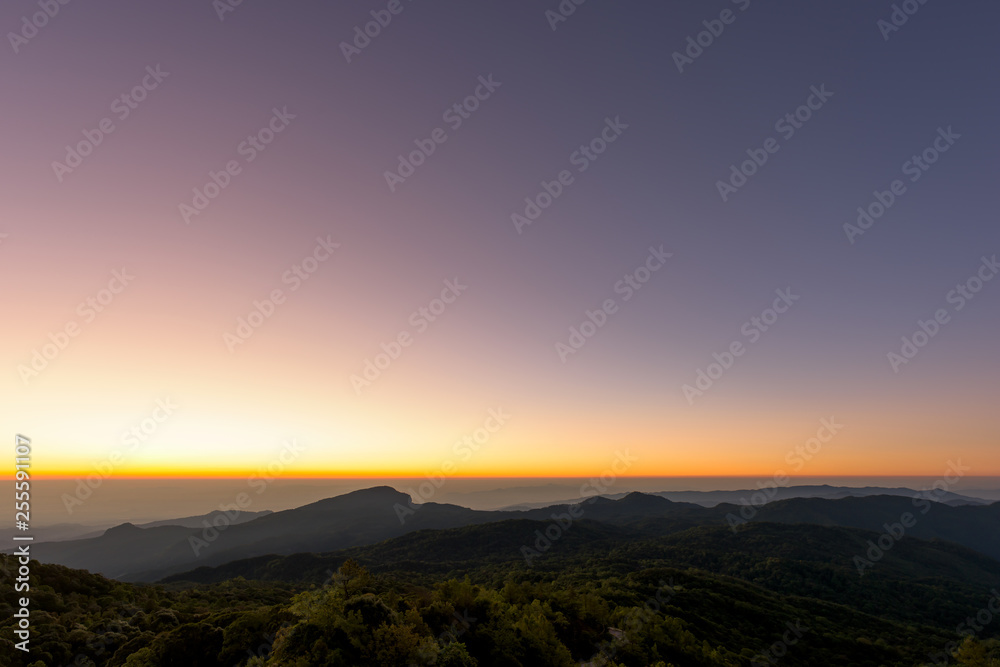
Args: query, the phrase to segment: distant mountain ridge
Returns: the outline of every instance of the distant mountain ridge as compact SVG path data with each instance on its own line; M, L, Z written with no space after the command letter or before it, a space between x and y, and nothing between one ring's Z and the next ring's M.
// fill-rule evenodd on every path
M46 542L77 540L92 538L101 536L112 526L106 525L100 526L70 523L61 523L32 529L35 544ZM140 528L147 528L161 526L182 526L190 528L199 528L206 520L210 525L223 512L216 510L206 514L173 519L162 520L136 524ZM241 510L238 516L229 518L232 523L244 523L271 513L271 510L253 511ZM13 533L15 528L11 527L4 532Z
M216 510L204 515L199 515L175 519L162 520L138 524L138 528L148 528L162 526L180 526L192 528L201 528L206 521L210 525L221 515L226 515L228 520L232 523L245 523L253 520L274 513L270 510L252 511L242 510L235 516L231 516L219 510Z
M96 538L37 544L32 554L40 560L88 570L123 580L152 581L201 566L215 566L236 560L273 554L320 553L373 544L425 529L448 529L518 519L559 525L580 520L603 523L648 536L666 535L697 526L731 524L746 508L726 503L709 509L692 503L675 502L657 495L630 493L616 500L595 497L579 505L558 505L522 511L478 511L453 505L430 503L412 506L410 497L387 486L365 489L315 502L298 508L267 514L247 522L196 527L157 525L145 528L129 524L118 525ZM807 523L823 526L845 526L879 533L909 511L918 519L916 523L905 535L925 539L944 539L1000 559L1000 502L987 506L954 506L926 501L918 508L913 500L895 495L837 499L803 498L780 500L753 509L752 522ZM534 535L525 535L526 543L535 539Z
M771 502L793 498L817 498L836 499L850 497L864 497L878 495L886 495L910 497L929 497L928 492L902 487L851 487L824 485L800 485L771 487L762 495L762 489L749 489L726 491L675 491L651 492L647 495L660 496L676 502L688 502L711 508L721 503L741 504L762 504L757 499L763 497L765 502ZM988 505L997 501L971 496L963 495L948 491L942 491L930 496L935 501L950 505ZM558 504L579 502L581 498L573 498L555 502L542 502L520 503L499 508L502 511L515 511L533 509ZM617 493L604 496L610 499L624 497L628 493Z
M326 551L379 541L422 528L447 528L494 520L494 516L455 506L422 506L402 523L397 515L397 507L409 507L410 497L389 487L374 487L318 501L298 508L271 513L248 522L196 527L178 526L172 522L147 528L122 523L96 538L37 544L32 552L39 560L85 569L123 580L150 581L193 566L219 564L238 558L271 553L293 553L301 551Z

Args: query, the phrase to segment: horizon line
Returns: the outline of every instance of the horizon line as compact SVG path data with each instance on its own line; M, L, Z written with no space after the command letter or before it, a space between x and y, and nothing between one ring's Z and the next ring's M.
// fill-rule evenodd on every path
M427 480L431 478L430 474L414 475L379 475L375 474L341 475L322 474L305 476L297 475L267 477L259 473L241 474L176 475L164 474L103 476L92 471L85 472L38 474L31 475L31 480L66 480L85 479L97 475L104 482L112 480L182 480L186 481L203 480L233 480L257 478L268 479L269 483L279 481L303 481L402 480ZM773 480L779 475L749 473L737 475L728 474L710 475L617 475L615 480L702 479L744 479ZM600 478L600 474L592 475L495 475L444 476L445 481L468 480L586 480ZM940 471L934 474L866 474L780 475L790 480L819 479L896 479L941 477ZM976 475L963 475L964 480L1000 478L1000 472L994 474ZM14 479L12 474L9 481Z

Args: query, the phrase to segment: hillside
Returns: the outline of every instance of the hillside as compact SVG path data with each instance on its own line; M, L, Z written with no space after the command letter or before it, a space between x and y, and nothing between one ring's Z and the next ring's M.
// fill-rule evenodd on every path
M200 566L214 566L237 560L273 554L319 553L372 544L425 529L445 529L511 520L533 520L549 523L595 521L636 531L647 536L662 536L697 526L732 525L746 523L738 519L741 508L724 504L711 508L671 501L655 495L631 493L615 501L596 497L575 506L560 505L526 511L486 512L438 503L411 506L409 497L388 487L376 487L261 516L245 523L200 529L171 525L142 528L126 523L94 538L36 545L35 554L40 560L85 569L127 581L153 581ZM881 532L885 524L895 524L908 511L916 517L916 525L905 534L921 538L947 540L1000 559L1000 502L989 506L953 506L925 501L919 507L909 499L887 495L833 500L802 498L777 501L753 510L752 521L843 526ZM523 539L526 543L535 539L530 532Z
M128 584L57 566L35 564L36 587L35 654L43 665L83 664L87 659L98 665L213 667L220 664L286 667L304 665L406 667L410 665L568 667L581 661L626 666L698 665L727 667L767 663L771 651L780 651L783 665L914 665L958 639L953 631L869 615L850 606L775 592L743 580L698 569L672 567L620 558L555 558L543 570L530 570L518 563L470 571L466 579L438 576L417 584L403 571L368 572L353 560L343 562L336 573L301 593L286 585L237 579L208 586L165 587ZM5 655L11 655L9 614L1 625ZM4 575L2 604L12 604L9 575ZM969 650L993 650L988 643L971 646ZM450 536L439 548L451 546Z
M302 585L321 583L348 559L354 559L374 573L404 572L408 581L430 583L440 577L478 576L477 581L500 583L502 573L516 572L518 577L557 572L568 564L581 568L598 561L613 568L652 567L692 568L740 579L781 594L806 597L844 604L873 615L948 628L980 609L1000 582L1000 562L952 543L905 538L874 568L861 577L852 559L865 551L873 533L850 528L753 523L735 532L718 525L698 527L651 539L639 531L585 520L573 526L546 552L527 563L524 554L525 538L545 530L547 523L517 520L439 531L422 531L376 544L331 553L265 557L236 561L214 568L202 568L164 578L164 583L191 582L202 584L219 583L235 577Z

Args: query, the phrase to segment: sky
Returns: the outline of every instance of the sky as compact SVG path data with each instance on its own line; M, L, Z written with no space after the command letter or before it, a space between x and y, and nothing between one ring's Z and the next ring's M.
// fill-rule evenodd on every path
M46 3L15 0L1 6L4 153L0 161L0 304L4 313L0 438L29 437L35 477L459 477L716 476L942 476L958 461L974 476L1000 476L996 398L1000 389L997 182L996 2L911 2L766 3L759 0L652 3L420 2L70 2L42 15Z

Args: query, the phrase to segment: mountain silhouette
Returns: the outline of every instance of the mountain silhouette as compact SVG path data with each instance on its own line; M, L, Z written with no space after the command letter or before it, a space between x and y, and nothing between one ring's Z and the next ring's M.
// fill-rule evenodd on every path
M631 493L616 501L594 497L576 505L558 505L526 511L479 511L442 503L412 504L409 496L384 485L325 499L297 508L267 514L247 522L198 528L170 525L141 528L129 523L109 529L99 537L34 545L33 555L41 561L86 569L125 581L152 581L201 566L216 566L236 560L274 554L321 553L373 544L422 530L440 530L511 520L538 522L544 527L601 523L647 537L665 536L697 526L743 525L741 510L754 522L852 527L879 534L909 512L917 522L904 533L913 538L946 540L1000 559L1000 502L989 506L953 506L925 501L918 507L912 499L890 496L852 497L836 500L801 498L773 502L751 510L726 503L709 509L695 504L674 502L652 494ZM526 544L536 538L530 533L523 538Z

